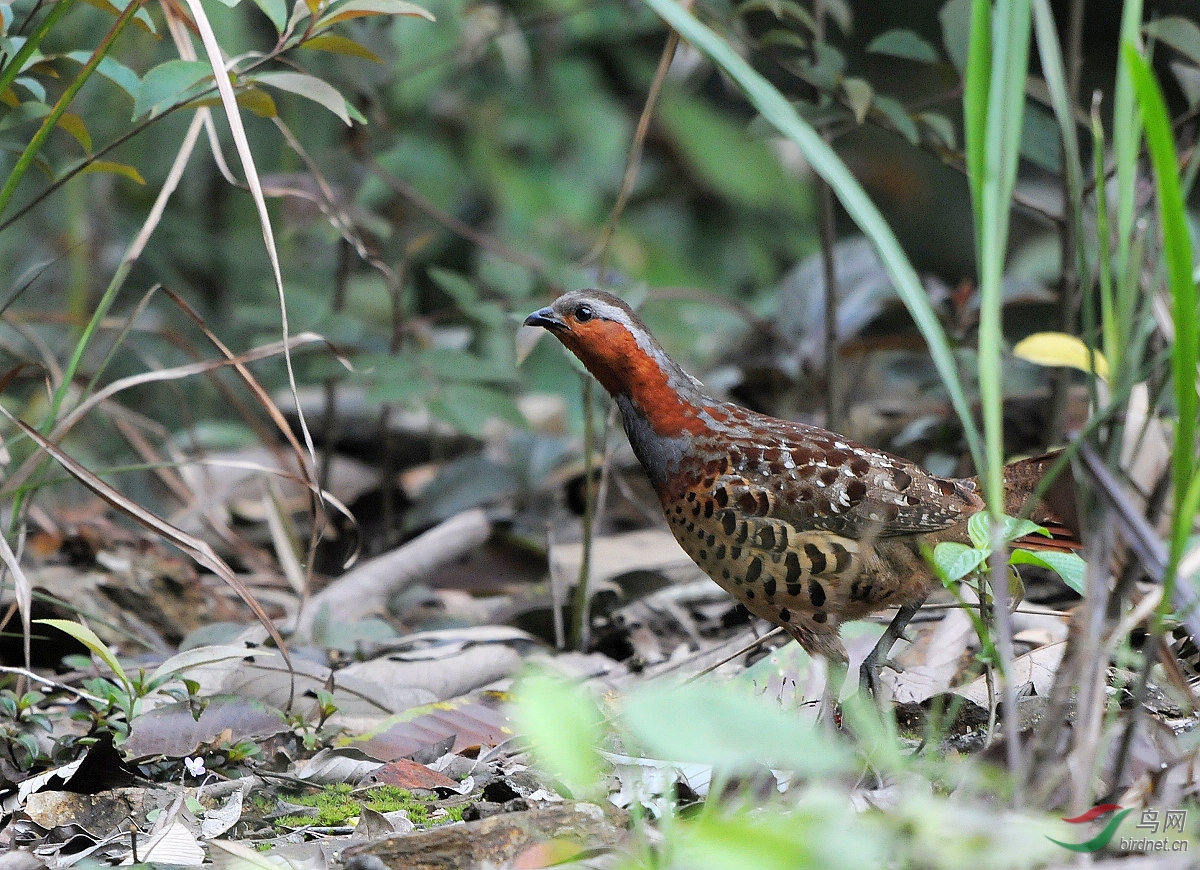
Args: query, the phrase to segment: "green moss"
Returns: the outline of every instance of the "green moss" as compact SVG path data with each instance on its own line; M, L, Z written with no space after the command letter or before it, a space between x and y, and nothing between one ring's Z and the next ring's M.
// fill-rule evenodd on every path
M282 798L290 803L317 808L318 812L315 816L285 816L276 820L277 826L290 828L311 825L322 827L330 827L344 825L360 814L363 807L382 813L404 811L413 823L419 825L430 824L430 804L436 798L416 796L407 790L393 786L380 786L369 790L358 796L351 796L352 786L340 784L327 787L316 793L307 795L285 794ZM436 820L436 823L461 820L461 807L449 808L447 818Z

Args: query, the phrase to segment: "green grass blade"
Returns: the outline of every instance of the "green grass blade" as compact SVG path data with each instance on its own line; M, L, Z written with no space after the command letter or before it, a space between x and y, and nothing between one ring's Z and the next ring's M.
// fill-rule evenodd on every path
M1035 34L1042 72L1050 94L1052 107L1058 124L1063 154L1067 199L1064 217L1075 227L1075 238L1080 242L1076 252L1079 275L1086 275L1086 260L1083 254L1082 240L1086 238L1082 212L1083 194L1083 176L1075 110L1066 80L1066 73L1056 27L1049 0L1033 0Z
M991 0L972 0L971 28L964 85L964 131L965 153L975 224L977 261L983 257L979 247L983 234L980 223L983 199L983 180L986 175L986 131L989 95L992 72L991 15Z
M1175 521L1170 546L1166 582L1170 584L1190 533L1193 517L1186 509L1196 467L1195 444L1200 397L1197 393L1197 364L1200 359L1200 329L1198 325L1197 292L1192 272L1193 256L1179 176L1179 166L1168 113L1162 93L1148 64L1138 53L1134 44L1124 43L1123 62L1132 80L1141 109L1147 146L1155 178L1164 256L1171 297L1175 335L1170 350L1176 407L1178 415L1172 458L1172 477L1175 505ZM1170 601L1169 586L1163 600Z
M983 177L972 183L980 184L981 198L977 216L979 261L980 317L978 346L980 398L984 423L985 462L980 471L985 496L994 519L1003 513L1002 332L1003 276L1007 253L1011 207L1019 157L1031 28L1030 0L1002 0L995 8L992 32L992 64L984 142Z
M1140 137L1142 125L1128 65L1119 62L1114 93L1112 144L1115 164L1116 194L1115 224L1116 236L1114 251L1116 255L1114 312L1115 320L1112 330L1118 337L1110 350L1109 361L1119 382L1126 370L1122 358L1133 327L1132 318L1138 300L1140 264L1130 259L1134 230ZM1140 28L1143 9L1142 0L1125 0L1121 21L1120 44L1140 45ZM1096 192L1101 196L1103 187Z
M717 35L674 0L646 0L647 4L685 39L714 62L736 82L750 102L764 118L796 145L812 167L831 187L852 219L872 242L898 293L917 325L929 347L932 359L960 419L974 461L979 465L983 457L981 440L959 378L949 343L916 273L882 215L838 156L811 126L800 117L788 100Z

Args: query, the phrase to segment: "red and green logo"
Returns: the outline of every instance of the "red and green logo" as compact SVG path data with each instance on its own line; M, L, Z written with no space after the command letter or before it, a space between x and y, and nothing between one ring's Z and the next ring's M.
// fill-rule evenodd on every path
M1062 818L1065 822L1073 824L1082 824L1090 822L1110 812L1117 811L1101 831L1097 835L1082 843L1072 843L1064 842L1048 837L1054 843L1069 850L1079 852L1095 852L1105 847L1111 840L1124 817L1130 813L1133 808L1122 809L1118 804L1101 804L1074 818Z

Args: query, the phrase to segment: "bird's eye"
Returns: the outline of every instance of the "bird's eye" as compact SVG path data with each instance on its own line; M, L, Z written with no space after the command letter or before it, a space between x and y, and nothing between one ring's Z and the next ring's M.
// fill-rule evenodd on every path
M593 315L593 309L588 305L582 304L575 310L575 319L579 322L586 322L592 319Z

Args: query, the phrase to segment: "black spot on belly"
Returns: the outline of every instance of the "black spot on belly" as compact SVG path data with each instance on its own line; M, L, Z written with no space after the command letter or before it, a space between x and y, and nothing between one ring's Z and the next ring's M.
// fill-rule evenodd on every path
M697 496L695 490L689 490L686 494L686 500L689 502L694 502Z
M714 511L714 506L712 500L706 500L704 504L704 514L705 518L712 518Z
M732 535L736 527L737 519L733 511L727 511L722 514L721 519L722 528L725 534Z
M814 544L805 544L804 551L809 560L812 567L812 573L817 574L821 574L825 572L826 568L826 558L824 553Z
M756 596L753 589L745 589L745 595L747 599L752 599Z
M835 572L840 574L849 571L851 566L853 557L849 550L840 544L832 543L831 548L835 557Z
M701 548L698 552L698 559L707 561L708 557L708 554L706 549Z
M698 503L694 503L691 509L691 513L693 517L699 517L701 509L701 507Z
M764 593L768 600L769 600L775 596L777 589L777 581L772 577L767 577L763 582L763 587Z
M724 560L726 555L726 548L724 544L718 544L714 552L714 557L718 560Z
M826 613L820 611L813 614L812 618L814 622L822 624L826 623L828 617Z
M746 582L750 583L755 582L761 576L763 565L762 561L758 556L751 559L746 575Z
M727 491L725 487L720 487L713 492L713 499L717 506L723 508L727 506L729 500Z
M784 558L784 566L787 570L787 575L784 580L788 587L796 586L800 581L800 559L797 555L795 550L789 551Z
M736 561L741 559L742 552L742 547L731 547L729 551L730 558Z
M707 535L706 542L707 546L713 546L715 542L715 535L711 533Z
M822 585L815 580L810 580L808 586L809 595L812 605L816 608L822 607L826 600L826 594Z
M781 608L779 612L779 618L781 622L786 623L790 622L791 616L791 612L786 608Z
M748 537L749 531L748 524L745 520L738 523L738 524L734 534L734 539L740 544L745 543Z
M760 529L758 533L760 546L765 549L773 549L775 546L775 532L772 526L767 525Z

